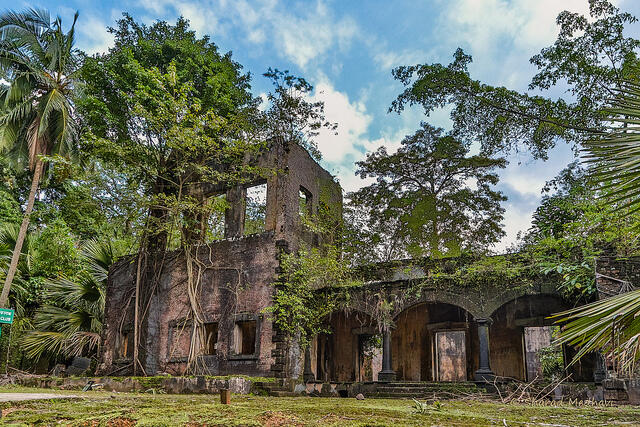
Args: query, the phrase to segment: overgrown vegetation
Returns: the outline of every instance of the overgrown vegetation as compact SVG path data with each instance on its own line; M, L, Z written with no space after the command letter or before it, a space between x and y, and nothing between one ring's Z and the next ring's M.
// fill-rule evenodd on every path
M223 53L208 37L198 37L185 19L142 25L127 13L109 30L115 41L110 51L89 57L74 49L76 15L68 32L45 11L5 12L0 19L0 78L7 82L0 87L0 275L6 281L0 301L7 298L19 315L9 334L3 333L0 342L5 349L12 338L10 364L30 370L38 359L53 362L77 355L94 355L99 345L106 268L122 254L134 255L137 268L135 299L134 360L139 359L140 325L146 313L141 309L154 293L167 249L183 251L187 265L194 337L202 332L197 301L202 270L191 255L197 246L225 236L221 218L229 205L221 195L230 187L245 185L284 171L258 169L255 156L276 138L301 144L316 160L321 158L315 139L321 129L337 130L324 116L324 104L310 101L313 88L305 79L271 67L263 75L274 84L264 109L251 89L251 78L229 53ZM343 219L339 208L322 199L317 212L304 212L303 221L309 234L319 238L281 256L281 269L271 312L278 327L303 345L324 329L323 321L333 310L349 307L353 290L361 287L373 263L413 256L415 266L428 269L428 277L411 285L407 299L429 287L471 286L489 290L497 286L529 286L537 280L557 281L564 298L576 305L593 300L595 294L594 261L601 255L628 257L639 254L636 157L638 53L640 41L625 34L625 27L637 20L605 0L589 0L589 17L563 11L558 17L559 34L556 42L530 59L538 71L526 93L486 84L472 78L469 68L472 58L459 48L450 64L420 64L397 67L392 74L405 88L389 108L400 114L407 106L420 105L427 117L437 108L450 107L453 128L448 132L426 123L406 138L396 153L380 149L358 163L358 174L377 181L350 195ZM535 158L546 158L550 149L562 140L578 150L595 135L598 142L588 144L603 185L594 189L579 164L571 164L546 186L532 225L515 248L519 256L491 256L491 246L503 236L504 195L496 189L498 168L506 166L500 156L525 149ZM602 307L600 312L572 312L571 316L588 315L599 324L584 349L610 346L602 331L614 320L629 330L626 343L637 354L639 316L615 317L615 306ZM259 231L264 223L264 209L249 199L245 232ZM380 292L373 302L381 326L388 326L394 305ZM560 87L567 87L568 93L557 99L544 95ZM566 335L572 344L585 344L584 335ZM190 361L202 350L191 348ZM637 310L637 298L625 302ZM608 204L598 198L609 193Z
M135 422L139 425L187 425L195 423L218 425L245 425L249 426L276 425L318 425L355 426L362 425L381 426L396 425L401 426L433 424L440 425L463 425L467 426L556 424L582 426L593 426L620 423L634 423L640 416L640 409L632 406L588 406L578 407L563 403L545 406L515 403L505 404L498 401L462 399L433 402L419 402L426 410L420 412L413 401L400 399L368 399L361 401L351 398L327 398L321 399L299 398L274 398L258 396L232 395L231 405L221 405L218 400L206 395L171 395L144 393L137 394L97 392L84 393L80 399L50 400L2 404L4 423L29 425L38 424L46 425L62 423L71 425L120 423L124 425ZM1 392L38 392L42 390L19 388L4 388Z

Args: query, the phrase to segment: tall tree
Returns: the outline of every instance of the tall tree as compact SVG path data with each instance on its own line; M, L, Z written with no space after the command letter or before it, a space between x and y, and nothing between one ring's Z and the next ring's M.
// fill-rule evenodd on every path
M19 161L26 158L33 175L26 208L0 298L0 306L6 306L12 282L15 275L34 203L48 155L66 155L72 151L76 135L76 127L74 121L74 109L71 97L79 64L78 53L74 46L74 27L78 16L76 12L69 31L64 33L60 17L51 22L49 12L42 10L30 9L24 12L7 11L0 16L0 74L9 84L0 86L0 149L9 150L17 155Z
M151 251L163 251L170 240L166 227L170 220L166 203L178 194L178 181L186 179L180 173L189 174L190 184L183 188L191 197L199 198L200 184L216 184L224 180L239 181L241 173L233 168L242 163L245 153L241 150L224 151L226 141L229 147L238 148L236 142L244 138L246 150L253 143L251 130L257 118L257 100L250 94L250 76L241 72L242 66L231 59L231 54L221 54L208 37L198 38L181 17L174 26L162 21L149 26L137 23L126 13L110 31L115 35L114 47L106 54L87 59L82 70L84 96L78 103L89 132L88 149L108 168L121 174L125 182L134 182L144 196L141 201L149 209L148 240ZM180 146L167 131L176 126L184 130L189 128L211 138L215 145L198 153L191 146L190 161L209 168L218 168L218 177L211 172L197 173L196 168L185 172L183 164L177 164L188 145ZM193 211L184 230L198 229L198 233L188 233L190 239L199 240L205 233L198 224L206 221ZM193 107L184 112L189 120L183 120L178 109L183 96L188 96ZM169 110L162 110L162 97L169 95L166 106ZM169 111L176 113L171 118L159 113ZM204 129L202 120L209 121ZM197 199L203 206L205 200Z
M545 159L548 151L559 141L565 141L578 148L590 132L602 130L603 117L600 111L615 88L621 87L623 81L636 73L635 68L638 64L637 54L640 41L624 34L625 25L637 22L635 17L616 8L608 0L589 0L590 17L566 11L559 14L557 20L560 30L556 42L531 58L530 62L540 70L533 78L526 93L481 82L472 78L468 68L473 58L459 49L454 53L454 61L447 65L437 64L422 64L398 67L392 73L406 88L392 104L391 110L400 112L408 105L421 105L428 116L437 108L450 107L456 137L467 143L476 141L481 143L483 153L488 154L528 148L534 157ZM562 85L567 88L567 96L554 99L540 94L545 90Z
M290 74L288 70L282 71L270 68L263 75L271 80L274 87L273 91L267 94L267 98L269 105L264 116L264 126L267 131L267 138L282 138L286 141L295 142L302 146L317 160L321 160L321 154L314 139L322 128L335 132L338 124L328 122L324 115L324 103L320 101L311 102L308 98L314 87L303 78Z
M111 31L115 36L115 45L108 53L86 60L82 72L84 83L80 109L87 125L88 150L104 164L120 173L126 183L135 183L140 196L139 200L147 211L146 223L138 235L140 241L135 282L133 364L134 374L141 368L139 348L144 341L142 325L148 319L145 307L155 291L164 262L164 251L180 247L184 252L187 271L193 271L191 247L204 239L210 206L208 198L255 176L255 168L246 159L260 147L259 139L254 130L260 116L256 107L259 101L250 94L250 75L242 74L241 65L231 59L231 53L222 55L208 37L198 38L182 17L173 26L161 21L149 26L139 24L126 14ZM194 320L193 334L203 334L203 317L195 299L191 299L191 314ZM188 287L191 292L198 280L189 275ZM190 366L200 350L192 347Z
M503 194L491 188L499 181L494 169L505 166L504 159L494 159L481 155L469 156L469 148L455 137L423 122L421 128L414 134L406 137L396 153L389 154L384 146L368 155L366 159L357 163L359 168L357 172L362 178L373 177L376 182L349 195L353 203L364 208L372 227L380 229L380 224L398 223L398 227L392 237L408 241L408 253L413 256L430 256L455 255L466 249L485 249L504 235L501 226L504 210L499 204L506 199Z

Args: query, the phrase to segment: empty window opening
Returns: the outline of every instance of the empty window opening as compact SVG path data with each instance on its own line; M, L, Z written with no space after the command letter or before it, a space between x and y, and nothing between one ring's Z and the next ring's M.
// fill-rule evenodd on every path
M218 322L212 322L210 323L204 323L204 337L205 341L204 350L204 354L209 355L216 355L216 347L218 335Z
M267 184L266 183L247 188L246 193L245 213L244 234L245 235L260 233L265 231L266 206L267 188Z
M358 353L356 369L356 381L376 381L378 372L382 370L382 335L359 334L357 335L358 343Z
M299 194L299 212L300 216L305 217L309 217L312 213L312 194L305 188L300 185Z
M207 202L207 210L208 214L206 226L205 242L211 242L223 239L225 231L225 210L229 207L229 203L227 202L225 193L211 198Z
M256 330L256 320L249 320L236 322L234 329L234 342L236 355L253 355L255 352Z

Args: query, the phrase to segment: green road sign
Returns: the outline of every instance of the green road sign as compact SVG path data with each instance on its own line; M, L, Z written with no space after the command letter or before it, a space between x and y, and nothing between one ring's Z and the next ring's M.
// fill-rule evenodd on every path
M0 308L0 323L9 324L13 323L14 314L14 310L10 309Z

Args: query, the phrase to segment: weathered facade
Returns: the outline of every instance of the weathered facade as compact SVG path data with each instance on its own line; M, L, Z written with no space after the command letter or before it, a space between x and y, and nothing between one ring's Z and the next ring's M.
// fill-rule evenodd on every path
M265 376L291 377L328 382L404 381L462 381L491 379L494 375L522 380L533 380L540 372L537 350L549 344L551 339L549 314L569 308L558 293L555 278L538 275L529 270L499 278L479 276L469 282L448 279L469 260L412 260L378 264L362 272L367 281L351 295L349 307L334 313L325 320L333 333L317 335L305 352L286 347L282 336L274 327L265 310L272 302L281 251L295 251L303 241L316 246L323 238L304 230L300 217L303 210L315 212L322 203L341 212L342 195L339 184L300 147L294 144L276 143L260 159L260 164L275 171L267 178L253 183L223 190L230 205L225 216L225 239L197 247L192 254L199 278L195 291L188 286L187 262L183 250L165 254L157 284L147 303L139 307L145 317L140 333L141 366L146 374L166 373L181 374L186 371L191 346L199 348L196 371L213 375L243 374ZM113 266L108 278L101 373L118 375L132 372L133 330L136 264L134 259L124 259ZM266 211L263 230L247 236L244 229L247 187L266 183ZM573 380L592 381L594 364L586 360L573 368ZM194 303L200 308L203 326L201 333L195 334L193 324Z
M540 362L536 351L550 345L553 320L548 318L551 314L570 308L557 292L557 277L537 275L527 268L513 277L476 277L474 283L462 283L442 278L443 272L463 269L470 261L450 259L437 261L427 260L411 260L377 265L368 273L371 279L358 291L352 293L350 309L329 319L333 334L319 337L312 347L311 370L317 379L336 381L482 381L496 376L526 381L540 375ZM382 345L378 351L381 361L379 375L365 378L359 365L362 358L361 340L377 333L382 336ZM586 358L571 368L572 379L576 381L593 381L594 360ZM516 256L506 257L513 265L526 264ZM390 312L380 314L381 300L387 301ZM565 348L565 359L569 360L573 349Z
M303 239L313 245L321 238L304 230L300 218L302 209L316 211L321 202L341 210L342 196L341 189L332 176L318 165L303 148L295 144L273 143L268 151L259 160L260 165L272 172L268 177L246 185L225 189L226 197L230 206L225 215L225 239L197 247L193 256L199 282L195 295L188 287L185 255L182 250L165 254L157 285L147 305L139 307L146 319L141 325L140 336L141 366L147 375L161 372L180 374L185 372L190 345L203 346L205 354L198 358L197 368L200 372L210 374L241 374L271 376L284 372L286 354L265 310L270 305L279 266L279 251L297 249ZM106 374L121 374L132 372L136 264L134 259L125 259L115 264L110 271L108 282L101 371ZM247 236L244 230L247 189L257 184L266 186L264 230ZM194 334L192 304L197 304L202 314L204 326L204 334ZM209 197L217 196L214 191Z

